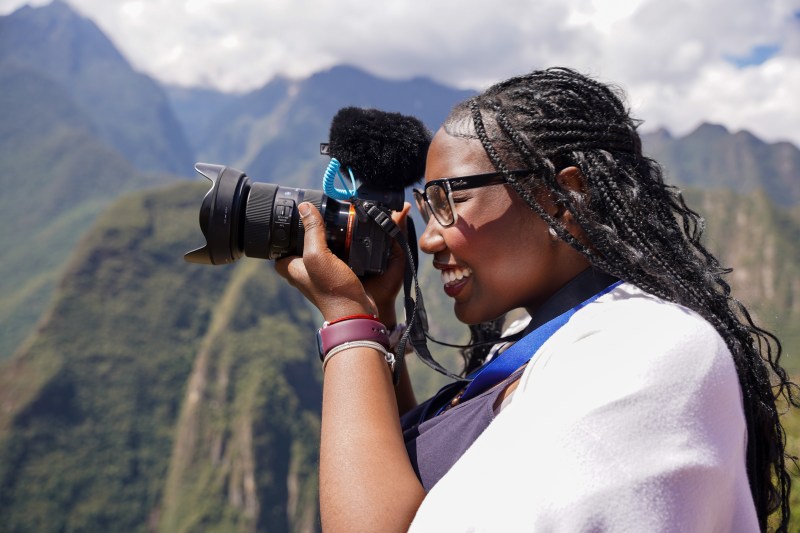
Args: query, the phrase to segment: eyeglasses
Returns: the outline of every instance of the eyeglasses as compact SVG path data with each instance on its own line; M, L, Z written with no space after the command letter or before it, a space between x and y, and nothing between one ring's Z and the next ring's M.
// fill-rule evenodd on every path
M499 172L433 180L427 183L422 191L415 188L413 192L417 206L426 224L428 224L432 214L442 227L449 227L457 222L458 217L452 196L453 191L463 190L498 184L506 183L503 173ZM531 174L531 170L522 169L510 171L510 174L516 175Z

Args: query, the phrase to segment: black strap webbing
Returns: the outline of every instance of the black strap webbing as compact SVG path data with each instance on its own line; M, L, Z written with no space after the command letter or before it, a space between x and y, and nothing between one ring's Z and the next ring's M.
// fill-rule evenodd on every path
M404 306L406 318L406 328L398 343L396 351L397 369L401 368L404 358L406 346L409 342L417 355L427 366L452 379L459 381L471 381L449 371L435 360L428 349L427 342L428 323L422 295L417 278L418 264L418 254L416 233L414 223L411 218L407 218L408 239L387 213L370 203L354 199L356 207L364 212L384 230L387 234L398 242L405 251L406 259L406 266L404 274ZM399 379L399 373L396 369L395 380ZM414 247L410 246L409 242L414 242ZM412 286L414 290L412 297Z

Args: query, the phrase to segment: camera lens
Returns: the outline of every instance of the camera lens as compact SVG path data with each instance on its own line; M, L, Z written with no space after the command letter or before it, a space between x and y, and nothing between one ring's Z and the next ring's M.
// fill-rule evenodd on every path
M267 259L276 259L290 255L301 255L303 249L304 229L296 206L305 201L309 201L322 211L323 194L321 191L307 190L262 183L253 183L249 189L244 217L242 248L246 256Z
M335 254L347 262L352 232L356 223L355 210L350 203L337 201L326 196L322 191L301 189L254 182L241 171L222 166L197 163L196 170L214 183L203 199L200 211L200 226L207 242L206 246L186 254L185 259L190 262L206 264L225 264L233 262L243 255L266 259L276 259L290 255L303 255L304 228L296 206L303 201L310 201L320 210L325 222L327 244Z

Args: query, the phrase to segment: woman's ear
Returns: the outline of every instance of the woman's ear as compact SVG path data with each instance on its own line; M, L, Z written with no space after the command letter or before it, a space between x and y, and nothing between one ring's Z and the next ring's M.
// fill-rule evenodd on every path
M585 178L579 168L572 165L561 170L555 177L557 184L566 195L569 196L572 204L578 206L584 203L588 198L588 189ZM563 209L559 209L559 214L569 214L571 219L571 214Z
M580 169L574 166L570 166L561 170L556 176L556 182L560 188L568 194L572 195L576 194L584 197L588 192L585 179Z
M555 177L556 185L560 188L562 192L571 198L573 205L578 205L585 201L588 196L588 190L585 179L580 169L574 166L569 166L558 172ZM550 216L560 221L567 226L574 223L574 218L564 205L554 199L552 193L545 193L538 197L540 204Z
M585 178L580 169L574 166L563 168L556 176L556 183L571 199L572 206L579 206L588 200L588 189ZM556 216L569 232L578 239L584 241L584 236L582 228L578 225L573 213L564 206L559 206Z

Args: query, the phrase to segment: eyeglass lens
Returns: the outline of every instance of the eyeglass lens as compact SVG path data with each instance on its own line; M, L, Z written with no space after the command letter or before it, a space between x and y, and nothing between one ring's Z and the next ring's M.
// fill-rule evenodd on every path
M415 189L413 192L417 206L426 224L428 223L432 214L442 226L448 226L454 224L454 216L448 194L447 190L444 186L437 184L432 184L425 187L425 194Z
M429 206L427 204L422 192L417 189L413 189L413 194L415 199L416 205L426 225L429 221L431 215Z
M437 184L426 187L426 194L430 206L439 223L444 226L452 225L454 221L452 210L447 191L444 186Z

